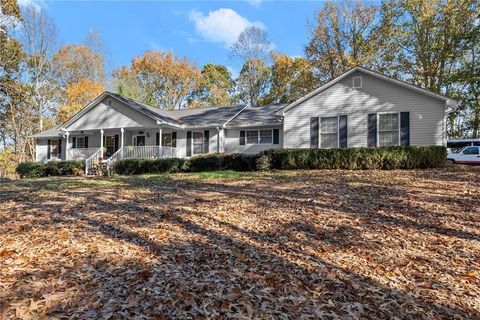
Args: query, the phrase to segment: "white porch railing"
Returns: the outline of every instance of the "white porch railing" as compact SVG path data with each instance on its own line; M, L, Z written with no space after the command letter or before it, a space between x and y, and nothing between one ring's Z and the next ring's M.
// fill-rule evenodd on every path
M162 147L156 146L124 146L121 152L119 153L120 159L144 159L167 158L177 157L177 152L176 148L163 146Z
M101 151L100 147L99 149L96 149L96 150L90 157L85 160L85 174L87 174L87 175L92 172L92 169L95 164L97 164L98 166Z
M95 152L99 150L98 148L73 148L68 151L68 159L71 160L80 160L87 159L92 156Z

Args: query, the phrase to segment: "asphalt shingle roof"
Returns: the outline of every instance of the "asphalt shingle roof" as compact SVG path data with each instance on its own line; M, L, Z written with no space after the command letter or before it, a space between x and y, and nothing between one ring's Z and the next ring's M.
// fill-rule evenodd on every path
M284 105L270 105L259 107L246 107L242 105L230 106L221 106L191 109L171 110L164 110L152 107L132 99L123 97L115 93L107 92L108 94L136 110L145 114L156 120L170 124L188 127L213 127L222 126L227 123L226 127L242 127L253 126L276 125L280 124L281 120L274 113ZM61 133L58 128L53 128L31 136L35 138L58 137Z
M274 113L285 105L274 104L276 105L269 105L258 107L249 107L244 110L227 124L226 127L233 127L256 126L273 125L277 125L281 123L281 120Z

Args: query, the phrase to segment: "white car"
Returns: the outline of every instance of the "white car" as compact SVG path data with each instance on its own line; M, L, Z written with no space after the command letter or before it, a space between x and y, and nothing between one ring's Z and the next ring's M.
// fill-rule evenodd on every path
M467 146L459 151L458 153L448 153L447 156L447 161L452 163L467 164L479 164L480 166L480 147L478 146Z

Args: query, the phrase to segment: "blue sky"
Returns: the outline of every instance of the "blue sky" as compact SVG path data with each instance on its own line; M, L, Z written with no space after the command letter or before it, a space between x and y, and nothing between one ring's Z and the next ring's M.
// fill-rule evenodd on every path
M207 63L225 64L236 74L240 67L228 58L228 49L238 35L246 26L255 25L259 26L267 31L277 51L294 56L303 56L303 47L307 41L308 20L312 21L315 13L321 6L321 1L267 1L263 0L239 1L60 1L36 0L18 0L21 5L32 2L41 5L54 20L59 30L60 43L80 43L92 28L101 33L109 53L107 67L108 71L116 67L129 64L132 58L142 54L148 49L172 51L193 61L200 67Z

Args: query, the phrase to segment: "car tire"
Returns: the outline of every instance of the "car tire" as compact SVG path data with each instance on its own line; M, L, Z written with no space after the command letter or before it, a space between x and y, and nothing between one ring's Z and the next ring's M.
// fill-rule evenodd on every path
M447 159L447 163L451 164L455 164L455 160L453 159Z

